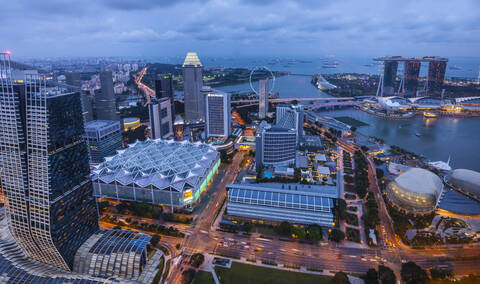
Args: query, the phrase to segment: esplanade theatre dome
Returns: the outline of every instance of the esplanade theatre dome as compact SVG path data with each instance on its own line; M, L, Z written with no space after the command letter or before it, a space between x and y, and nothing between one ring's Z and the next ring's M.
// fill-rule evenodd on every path
M455 170L445 178L446 183L451 186L455 189L475 199L480 200L480 172L478 172L466 169L459 169Z
M434 210L439 196L441 195L443 188L443 182L437 175L427 170L419 168L411 168L397 177L387 185L386 193L388 198L393 204L402 209L414 213L427 213Z

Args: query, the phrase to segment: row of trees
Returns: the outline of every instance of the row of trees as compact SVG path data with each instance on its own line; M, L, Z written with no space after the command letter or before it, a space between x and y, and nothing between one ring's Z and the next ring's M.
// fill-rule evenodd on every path
M357 150L354 154L355 168L354 173L354 177L355 191L359 196L360 198L364 198L367 192L367 188L369 187L368 170L368 164L366 159L363 153L362 152Z
M322 230L320 226L316 225L310 225L306 227L296 227L292 226L289 222L284 221L274 228L275 232L280 235L285 236L290 236L294 235L297 238L303 240L315 241L319 241L323 238L322 234Z
M365 209L366 209L362 217L364 224L365 229L365 233L368 237L369 233L370 228L371 229L375 230L376 226L380 224L380 221L378 211L378 205L372 192L369 192L367 196L367 200L365 204ZM371 242L370 238L368 242Z

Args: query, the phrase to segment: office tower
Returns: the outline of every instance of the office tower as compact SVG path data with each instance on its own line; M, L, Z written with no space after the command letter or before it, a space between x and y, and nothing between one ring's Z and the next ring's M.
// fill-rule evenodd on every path
M446 68L446 61L430 61L429 64L428 76L427 89L427 94L430 96L440 96L440 94L443 84Z
M268 79L264 79L259 81L259 112L258 117L259 119L263 119L265 118L267 113L268 113L268 86Z
M91 121L94 119L93 116L93 108L92 103L93 99L91 95L87 92L83 91L81 91L81 99L82 111L84 119L84 123Z
M116 112L116 103L114 93L112 71L102 71L100 74L101 91L96 93L95 99L96 113L97 115L96 120L119 120L119 116Z
M257 170L261 166L290 166L291 164L295 164L296 154L296 148L297 134L295 130L275 127L266 126L258 130L256 136L256 166Z
M149 109L149 119L151 135L152 139L164 139L169 137L173 135L173 119L171 111L171 102L169 98L165 97L165 98L152 99L148 107Z
M157 74L155 82L155 94L156 98L169 98L171 102L171 109L172 117L176 116L175 115L175 110L174 106L175 106L174 96L173 79L171 74Z
M206 131L207 137L223 137L228 138L231 134L231 111L230 94L225 93L216 91L206 94L205 98L206 112Z
M81 76L80 72L66 72L65 74L66 80L66 84L72 86L81 87L82 82L81 81Z
M91 161L89 162L96 164L103 162L105 157L116 155L116 151L122 147L122 134L120 122L117 120L96 120L86 123L85 128L85 134L84 136L88 145Z
M416 96L420 67L421 67L421 62L417 60L407 60L406 62L405 60L404 75L404 86L405 96L410 97L412 97Z
M47 91L45 81L35 75L27 76L22 84L13 83L10 76L10 71L0 64L0 85L2 86L0 94L0 151L4 168L1 175L5 196L8 201L7 214L9 229L18 245L29 258L66 270L71 270L75 252L98 228L95 200L92 196L92 184L88 177L90 172L88 160L88 151L82 136L84 129L79 92L68 93L53 89Z
M290 129L294 130L297 134L297 143L302 136L303 136L303 132L304 114L301 108L294 108L288 105L284 104L279 104L276 108L276 124L275 126L279 128Z
M182 70L183 70L184 90L185 116L187 121L192 121L205 118L204 109L204 100L201 95L201 89L203 85L202 65L196 53L194 52L188 52L185 59Z
M394 94L394 92L396 77L398 65L398 61L389 60L385 60L387 61L384 61L384 68L383 89L383 93L385 96L389 96Z

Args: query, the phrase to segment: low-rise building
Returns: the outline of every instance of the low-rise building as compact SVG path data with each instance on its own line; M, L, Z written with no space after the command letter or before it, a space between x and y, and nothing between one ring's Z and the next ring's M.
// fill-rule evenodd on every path
M336 200L338 197L338 190L336 186L307 185L299 184L265 183L260 184L231 184L226 186L228 193L227 214L225 217L233 220L238 219L252 222L265 223L279 223L283 221L299 224L316 224L325 227L332 227L334 220L334 209Z

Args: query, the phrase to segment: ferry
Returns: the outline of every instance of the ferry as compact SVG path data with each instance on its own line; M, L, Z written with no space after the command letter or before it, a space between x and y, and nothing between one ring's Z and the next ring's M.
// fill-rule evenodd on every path
M423 116L427 118L433 118L437 117L437 114L432 112L423 112Z

